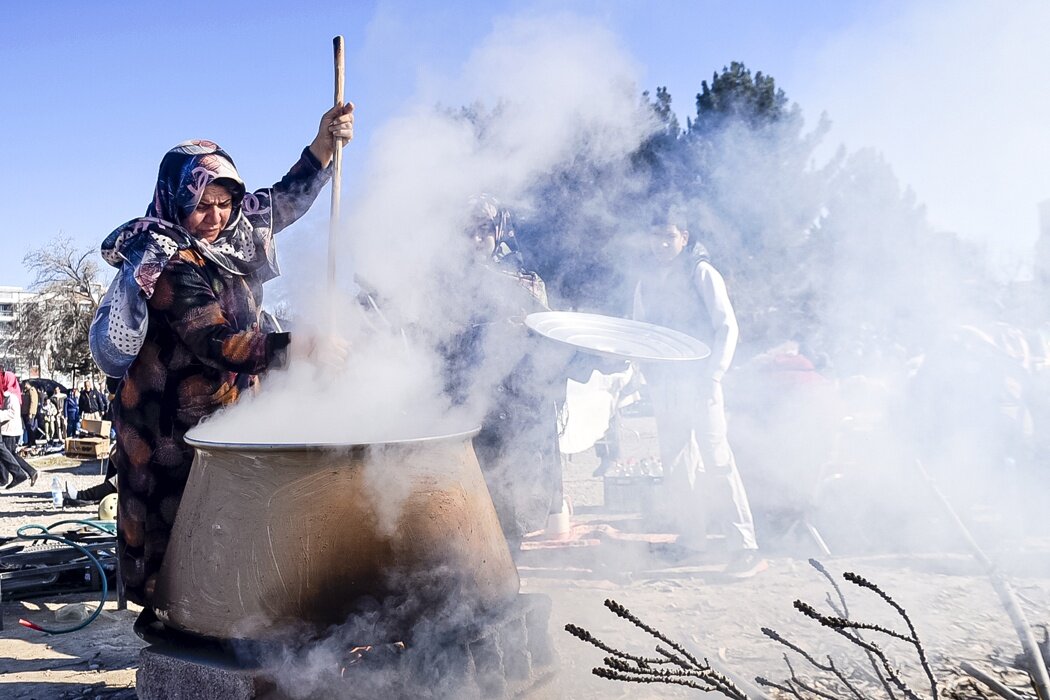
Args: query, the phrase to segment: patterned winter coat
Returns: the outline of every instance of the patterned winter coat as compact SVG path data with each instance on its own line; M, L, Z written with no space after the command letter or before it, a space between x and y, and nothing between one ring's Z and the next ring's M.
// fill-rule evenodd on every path
M129 599L150 607L155 585L190 469L194 451L184 441L185 433L206 416L231 403L256 383L258 374L280 363L290 338L287 333L269 332L260 326L261 283L277 274L271 236L304 214L329 176L307 150L283 179L272 187L235 197L236 207L225 230L211 246L189 236L174 220L180 220L197 205L206 183L219 177L240 183L231 159L211 142L186 142L165 156L149 217L124 224L103 244L104 252L139 264L121 276L138 286L119 290L118 301L130 297L143 306L140 338L116 337L124 350L141 343L117 389L113 417L118 441L112 458L117 469L119 494L118 545L122 576ZM113 333L117 324L109 318L106 330Z

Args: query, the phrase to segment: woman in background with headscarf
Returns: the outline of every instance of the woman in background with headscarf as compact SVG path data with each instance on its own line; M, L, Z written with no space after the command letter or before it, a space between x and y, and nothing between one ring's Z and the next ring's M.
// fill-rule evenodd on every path
M549 514L562 511L561 464L558 448L558 413L564 400L567 368L574 354L534 338L522 324L527 314L549 310L546 288L539 274L528 269L518 244L510 211L489 195L484 194L469 200L471 216L466 233L471 237L474 259L460 283L472 302L465 325L441 347L446 360L446 389L458 404L471 399L484 401L485 415L473 443L505 535L514 549L525 533L545 527Z
M0 389L2 389L2 409L0 409L0 437L3 447L0 451L0 467L5 471L4 482L9 474L11 479L6 488L10 489L28 480L33 487L38 479L38 472L28 462L18 455L17 448L23 432L21 396L22 392L17 378L12 372L4 371L0 377Z
M108 376L120 378L112 411L117 441L112 455L119 491L118 546L121 573L129 599L145 606L143 624L153 623L151 606L156 581L194 457L184 438L187 431L219 408L234 403L241 393L257 385L257 375L283 362L289 350L304 357L321 348L313 338L272 331L261 313L262 283L278 275L273 236L305 213L331 175L327 168L338 144L345 145L353 137L352 103L324 113L316 136L282 180L271 187L249 192L229 155L213 142L198 140L180 143L163 157L148 214L118 227L102 244L102 256L119 270L91 328L92 356Z

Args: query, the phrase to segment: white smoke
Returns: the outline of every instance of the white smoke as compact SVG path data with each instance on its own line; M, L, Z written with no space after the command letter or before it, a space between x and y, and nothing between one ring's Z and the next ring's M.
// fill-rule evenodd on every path
M970 4L942 16L926 8L910 16L923 31L903 32L900 43L887 43L883 32L859 42L855 33L827 52L827 64L849 79L849 86L828 77L825 90L836 100L813 100L782 86L811 113L827 105L831 116L865 145L894 129L898 146L883 148L891 163L920 188L917 201L904 196L886 161L866 152L851 156L849 175L861 185L815 193L802 182L770 184L776 174L756 142L734 144L721 164L723 200L745 205L759 195L763 205L747 211L752 231L798 226L800 246L833 229L848 234L827 260L792 285L831 280L832 304L817 309L768 309L766 335L745 324L736 367L726 378L732 444L760 521L760 545L812 552L814 541L788 541L784 532L801 517L817 523L837 552L958 546L943 524L913 466L916 456L938 462L936 476L984 484L1004 473L1013 494L1026 490L1006 449L1026 426L997 411L1019 377L980 335L958 329L969 321L985 321L987 308L975 308L957 273L938 257L936 242L915 243L926 220L919 202L929 198L935 226L949 226L975 239L1002 228L1020 240L1029 235L1026 212L1050 191L1043 175L1005 178L990 191L970 169L964 154L1017 150L1025 135L1041 142L994 81L985 79L984 109L998 116L994 140L968 129L972 80L965 68L974 66L945 39L969 30L983 15ZM476 423L484 405L451 411L432 344L464 320L483 288L459 276L472 254L463 232L468 197L489 191L519 213L541 208L525 194L537 179L567 160L615 161L634 150L655 127L639 104L634 64L608 32L566 16L555 21L507 20L476 50L459 76L421 87L421 95L456 95L439 106L420 98L375 131L368 159L362 190L344 203L345 224L339 247L340 291L329 297L322 277L303 274L288 284L299 327L325 331L335 326L352 343L351 360L342 370L304 365L268 375L264 391L200 427L198 437L236 442L344 443L377 442L459 431ZM688 202L694 236L714 231L730 242L748 232L704 202ZM339 634L290 666L299 678L310 677L319 658L332 668L347 637ZM1010 9L1000 8L1007 21L986 22L987 45L1005 48L1010 31L1027 32L1046 23L1021 27ZM903 118L938 113L943 138L922 141L903 136L916 133ZM355 273L374 295L384 317L358 311L351 278ZM729 294L739 301L781 278L736 279L729 277ZM989 387L958 382L955 361L979 358L975 351L989 351L967 375L991 378ZM789 363L803 354L816 361L833 346L839 364L803 372ZM992 435L990 454L966 454L967 435ZM902 241L914 246L893 269L883 266ZM988 507L979 497L999 494L958 493L964 508ZM652 561L641 553L620 567L640 571ZM473 123L458 114L459 104L470 104L482 118ZM924 386L911 382L920 366L936 370ZM947 408L991 408L971 415L957 410L946 428ZM494 383L508 367L495 363L484 383ZM746 248L718 251L725 258L756 254ZM920 298L935 313L909 315ZM921 61L919 53L944 56L944 65ZM875 95L885 111L858 97L858 91ZM895 334L874 338L873 320ZM814 323L795 326L788 312ZM324 270L316 259L298 270ZM814 324L823 328L820 338L806 335ZM769 269L775 274L780 258L771 255ZM639 183L623 182L624 191L634 191ZM603 200L580 205L600 210Z
M543 204L524 201L527 188L553 167L578 157L601 163L621 159L636 148L655 126L640 100L633 66L609 32L574 18L504 20L473 54L454 83L479 116L475 123L463 117L458 106L411 103L404 112L376 129L360 190L343 206L345 223L338 249L341 291L326 290L316 272L325 269L323 262L291 266L314 274L287 283L298 328L323 333L334 329L353 344L347 368L297 368L268 375L266 391L200 426L198 437L239 442L266 441L344 443L406 438L470 424L471 416L448 423L449 402L442 395L439 361L419 339L435 340L450 335L470 314L483 290L484 280L462 278L472 254L466 229L469 197L488 192L513 210ZM365 320L347 291L355 274L376 299L385 315ZM492 386L510 367L496 362L478 384ZM513 352L494 347L487 355L513 357ZM473 406L472 418L475 422L486 406ZM309 411L293 410L308 398Z

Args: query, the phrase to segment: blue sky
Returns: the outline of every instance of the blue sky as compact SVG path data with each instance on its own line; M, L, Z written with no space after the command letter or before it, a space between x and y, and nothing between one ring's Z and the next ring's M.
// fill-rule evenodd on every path
M1046 2L995 3L961 0L797 2L773 1L439 2L124 2L55 0L7 5L0 26L0 117L9 156L1 171L0 284L27 285L22 256L64 233L82 247L95 246L117 225L142 213L150 197L160 156L177 141L197 137L214 139L232 153L249 185L257 188L278 179L312 137L318 116L332 101L331 37L342 33L347 43L347 96L358 104L357 139L345 159L344 190L352 192L363 171L372 131L422 98L456 105L483 98L459 83L460 93L441 93L479 45L508 18L576 16L608 28L637 66L638 91L668 85L683 124L702 81L734 59L772 75L810 120L826 109L836 128L827 144L881 150L902 178L928 205L933 224L987 242L1008 266L1024 258L1037 233L1035 203L1050 196L1047 90L1036 77L1050 59L1040 34L1050 23ZM307 220L325 220L329 209L323 194Z

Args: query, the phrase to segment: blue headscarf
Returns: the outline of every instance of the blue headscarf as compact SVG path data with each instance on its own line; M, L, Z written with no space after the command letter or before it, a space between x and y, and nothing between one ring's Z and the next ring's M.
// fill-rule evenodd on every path
M231 157L216 144L205 140L192 140L181 143L167 152L160 165L154 196L144 217L133 219L114 230L101 245L101 256L118 270L93 320L89 336L91 352L95 361L108 376L122 378L138 353L146 336L148 317L147 301L152 296L157 279L170 259L181 249L191 248L230 275L256 275L262 283L279 275L270 223L270 197L268 189L248 194ZM233 194L234 208L226 227L215 241L210 243L193 237L180 223L197 207L207 185L215 182L226 186Z

